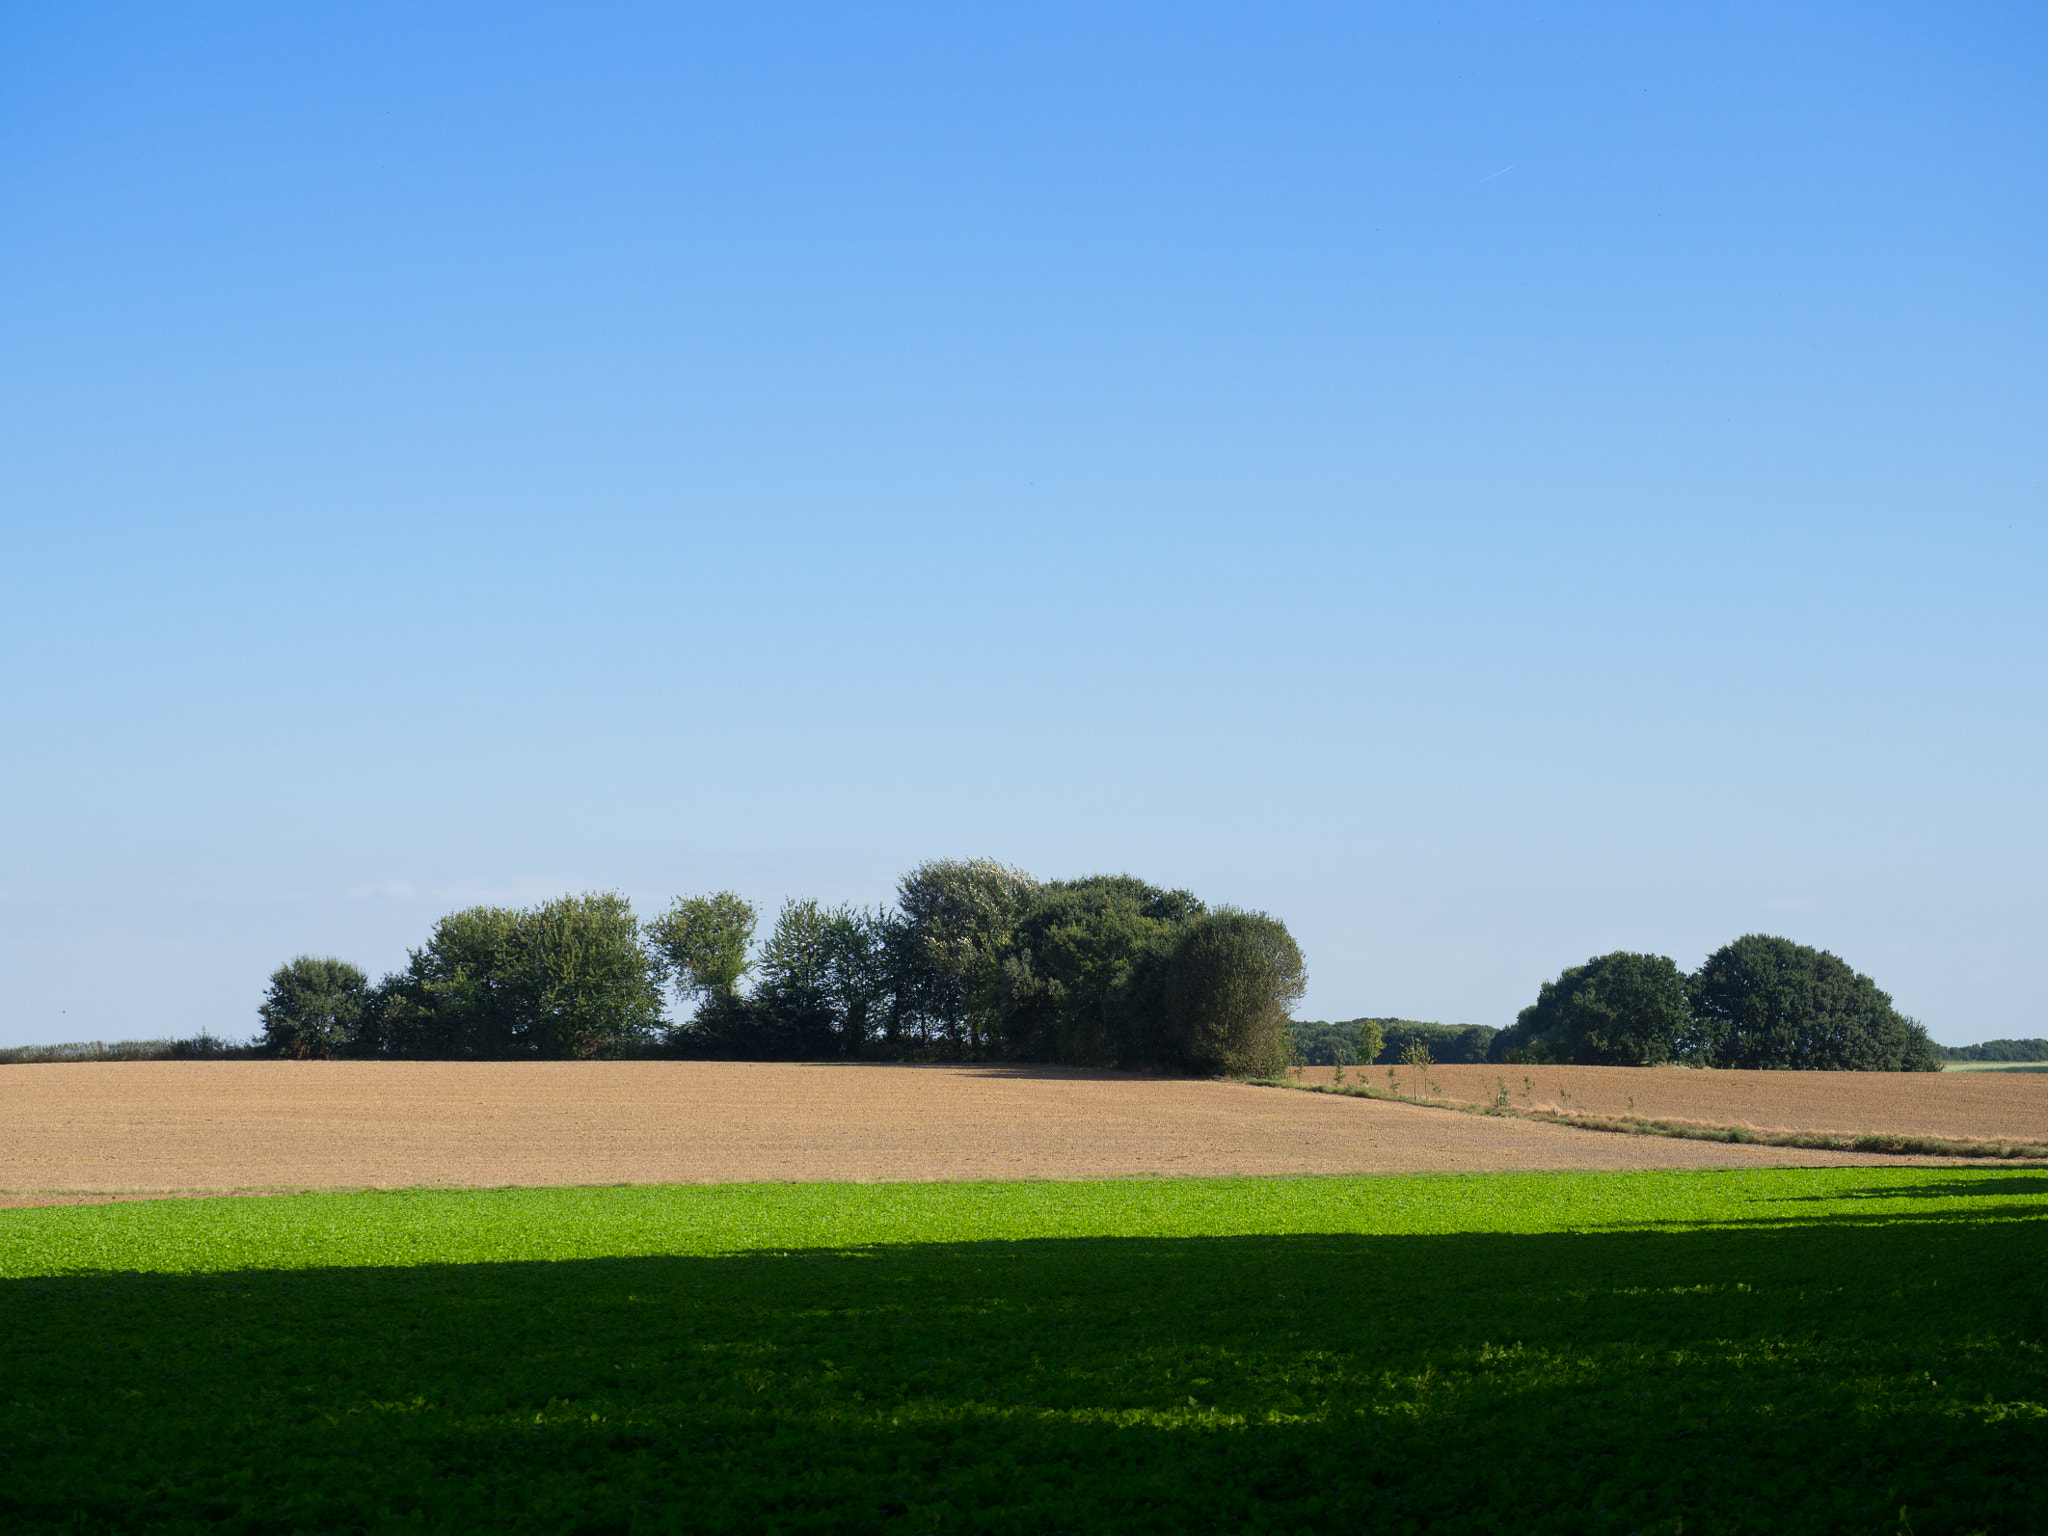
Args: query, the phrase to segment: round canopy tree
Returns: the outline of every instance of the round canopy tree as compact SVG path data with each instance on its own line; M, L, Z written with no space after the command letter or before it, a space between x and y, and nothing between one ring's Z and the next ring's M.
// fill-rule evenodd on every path
M1693 1020L1687 1053L1708 1066L1731 1068L1909 1071L1940 1071L1939 1055L1922 1026L1894 1010L1890 996L1836 955L1775 936L1746 935L1713 954L1688 981Z
M1550 1062L1589 1065L1647 1065L1670 1060L1687 1024L1686 979L1672 960L1664 956L1617 951L1565 970L1555 981L1543 983L1536 1003L1521 1011L1515 1024L1491 1041L1488 1059L1500 1062Z
M342 1057L358 1044L369 1009L372 991L368 976L357 966L338 958L300 955L274 972L259 1011L265 1048L281 1056L301 1059Z

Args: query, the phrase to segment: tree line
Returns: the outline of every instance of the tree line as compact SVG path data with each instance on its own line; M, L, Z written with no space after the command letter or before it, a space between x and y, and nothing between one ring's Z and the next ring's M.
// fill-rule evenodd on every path
M274 972L259 1012L265 1053L297 1058L574 1059L658 1054L743 1059L1010 1059L1261 1076L1287 1064L1287 1020L1306 983L1303 957L1282 921L1118 874L1045 882L991 859L930 861L902 877L893 907L860 908L785 901L766 940L756 945L759 910L731 891L684 898L644 923L618 893L570 895L526 909L478 906L444 916L402 969L376 982L342 959L299 956Z
M2019 1063L2048 1063L2048 1039L2025 1038L2021 1039L1999 1039L1961 1047L1937 1047L1944 1060L1962 1062Z
M1666 956L1620 951L1594 957L1542 984L1537 999L1506 1029L1374 1019L1294 1026L1297 1061L1398 1063L1418 1043L1437 1061L1515 1064L1648 1065L1667 1063L1742 1069L1938 1071L1944 1059L2048 1059L2048 1042L2014 1041L1951 1050L1935 1045L1919 1023L1897 1012L1889 995L1832 953L1770 935L1747 935L1721 948L1689 975ZM2029 1051L2044 1046L2040 1057L2005 1057L2002 1051Z

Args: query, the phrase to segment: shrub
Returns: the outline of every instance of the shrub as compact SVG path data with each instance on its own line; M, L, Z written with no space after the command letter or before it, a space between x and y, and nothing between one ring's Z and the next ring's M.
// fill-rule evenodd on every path
M1185 926L1163 968L1162 1044L1169 1063L1197 1072L1239 1076L1272 1075L1288 1065L1285 1033L1289 1013L1305 989L1306 973L1300 950L1282 922L1265 914L1225 908L1193 919Z
M1712 955L1687 982L1693 1020L1680 1048L1691 1058L1714 1067L1831 1070L1938 1071L1941 1059L1922 1026L1896 1012L1887 993L1835 955L1774 936L1746 935Z
M273 973L258 1012L263 1028L261 1045L268 1054L297 1059L330 1058L351 1054L360 1046L374 995L366 972L338 958L299 955Z

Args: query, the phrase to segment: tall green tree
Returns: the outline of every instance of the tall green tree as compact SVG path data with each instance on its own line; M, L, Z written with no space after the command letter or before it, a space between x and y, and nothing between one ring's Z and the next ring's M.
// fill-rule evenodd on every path
M768 942L763 947L757 969L758 985L751 1000L758 1055L811 1057L838 1054L843 1047L843 1019L837 971L846 914L809 899L790 899L784 904Z
M993 1042L1000 1006L997 987L1015 928L1035 896L1040 884L1025 872L989 859L929 861L905 875L899 883L896 921L889 932L896 972L897 1006L891 1029L914 1032L920 1043L979 1055Z
M1646 1065L1670 1060L1688 1024L1686 977L1669 957L1618 950L1564 970L1556 980L1542 983L1537 1001L1519 1013L1516 1023L1489 1043L1488 1058L1500 1062L1550 1062L1590 1065Z
M381 1014L382 1047L392 1055L433 1059L502 1059L518 1055L526 1010L517 985L518 911L506 907L476 906L442 916L421 948L410 951L405 970L384 980Z
M374 989L362 969L337 958L300 955L273 973L259 1010L265 1049L279 1056L296 1059L333 1058L354 1053L370 1016Z
M640 926L626 897L610 892L564 896L523 914L518 930L519 989L531 1010L522 1041L534 1054L557 1058L588 1058L614 1055L650 1041L662 1015L659 968L643 947Z
M410 954L406 970L386 982L382 1022L387 1049L396 1054L448 1058L584 1058L617 1054L648 1042L661 1016L659 968L646 951L629 902L617 893L570 894L528 910L481 906L441 918L426 945Z
M1188 922L1205 911L1202 903L1186 890L1164 890L1127 874L1054 882L1041 888L1012 933L998 988L1003 1037L1011 1053L1029 1059L1104 1065L1144 1056L1152 1001L1145 984Z
M647 923L647 936L681 998L732 998L748 968L748 955L758 918L757 908L736 893L724 890L710 895L675 899L669 911Z
M1174 1065L1196 1072L1236 1076L1269 1075L1286 1069L1289 1054L1285 1034L1289 1015L1305 990L1306 970L1300 950L1283 923L1267 914L1223 908L1193 919L1183 928L1162 970L1161 1053Z
M1939 1071L1941 1057L1923 1027L1894 1010L1890 996L1836 955L1780 937L1751 934L1717 950L1687 982L1693 1020L1683 1047L1691 1058L1714 1067L1831 1070Z

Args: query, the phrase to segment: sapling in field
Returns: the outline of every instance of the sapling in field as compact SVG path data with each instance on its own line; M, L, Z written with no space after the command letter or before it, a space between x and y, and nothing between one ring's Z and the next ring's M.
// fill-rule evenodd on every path
M1426 1078L1427 1071L1434 1064L1427 1044L1418 1038L1409 1044L1402 1058L1416 1075L1416 1088L1411 1096L1419 1101L1424 1091L1431 1087Z

